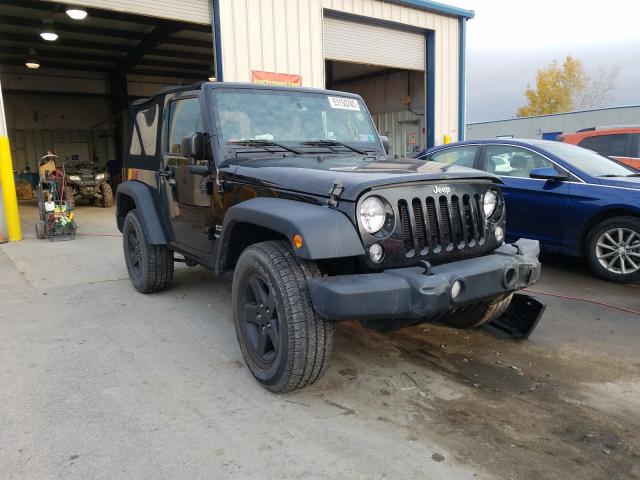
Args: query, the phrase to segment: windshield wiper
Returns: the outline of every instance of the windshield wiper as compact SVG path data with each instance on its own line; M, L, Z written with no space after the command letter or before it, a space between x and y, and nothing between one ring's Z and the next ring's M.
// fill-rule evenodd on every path
M256 139L252 140L246 140L230 141L226 143L228 144L240 146L255 147L277 147L298 155L303 154L299 150L292 148L280 143L269 140L263 139Z
M640 173L631 173L633 174L626 175L626 177L640 177Z
M368 155L368 153L349 145L348 144L333 140L328 140L325 139L321 140L313 140L309 141L301 142L302 145L322 147L324 146L329 147L343 147L348 149L356 153L363 155Z

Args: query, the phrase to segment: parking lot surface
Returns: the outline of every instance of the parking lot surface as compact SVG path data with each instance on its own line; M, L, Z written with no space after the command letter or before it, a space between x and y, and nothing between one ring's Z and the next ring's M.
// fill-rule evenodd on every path
M460 331L437 325L423 325L380 335L349 321L338 325L333 358L326 375L313 387L286 395L272 395L259 386L244 366L232 322L229 278L215 278L204 269L178 266L171 289L158 294L142 295L130 287L113 210L82 206L77 209L78 235L75 241L55 243L36 240L32 232L37 212L33 205L21 205L25 241L0 246L0 285L3 297L0 312L0 478L154 478L314 478L511 479L640 479L640 316L611 306L640 311L640 286L607 283L592 277L582 262L552 257L543 258L543 279L531 290L610 304L606 305L540 294L549 307L531 339L523 343L499 337L486 330Z

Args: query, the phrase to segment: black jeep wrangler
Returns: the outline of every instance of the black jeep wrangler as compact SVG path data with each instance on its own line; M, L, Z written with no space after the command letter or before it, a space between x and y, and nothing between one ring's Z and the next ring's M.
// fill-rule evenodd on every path
M335 320L360 320L365 326L384 331L435 320L460 328L475 327L504 314L515 292L536 282L540 272L537 241L521 240L512 245L504 244L505 206L495 176L480 171L439 163L388 157L385 137L379 137L362 97L343 92L223 83L206 83L165 89L152 98L133 103L126 163L128 179L117 190L117 224L123 235L125 261L133 286L142 293L161 291L171 283L175 260L204 266L218 275L233 271L232 295L234 324L241 349L251 373L268 389L278 393L313 384L326 368L332 347Z

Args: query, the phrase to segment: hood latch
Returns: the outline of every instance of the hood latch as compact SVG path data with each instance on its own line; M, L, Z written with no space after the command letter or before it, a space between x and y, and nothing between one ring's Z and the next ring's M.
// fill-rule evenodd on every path
M326 205L335 209L338 205L340 197L344 190L344 186L338 183L334 183L329 193L329 198L327 201Z

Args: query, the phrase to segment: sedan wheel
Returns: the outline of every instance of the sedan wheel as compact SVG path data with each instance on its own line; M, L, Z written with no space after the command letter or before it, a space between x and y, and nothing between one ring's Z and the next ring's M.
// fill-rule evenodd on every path
M610 272L624 275L636 272L640 269L640 235L635 231L625 228L616 228L607 231L601 235L596 244L596 253L600 264Z
M633 217L614 217L599 224L591 231L587 239L587 259L594 273L607 280L623 283L640 282L640 220Z

